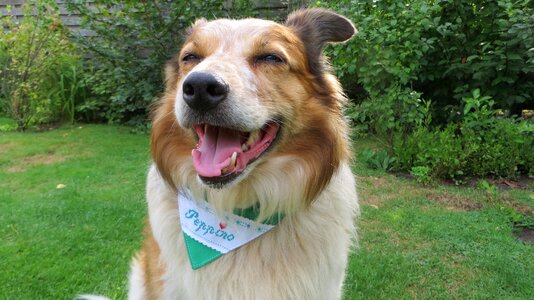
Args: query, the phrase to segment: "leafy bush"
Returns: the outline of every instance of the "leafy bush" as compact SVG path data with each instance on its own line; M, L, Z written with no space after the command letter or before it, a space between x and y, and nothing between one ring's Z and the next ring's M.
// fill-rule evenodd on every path
M361 0L345 0L321 3L316 3L333 9L346 16L354 22L359 31L357 35L347 43L336 45L329 49L329 54L333 59L333 65L345 87L348 87L350 96L354 94L353 90L359 83L373 99L379 99L391 89L397 86L399 90L405 90L411 88L412 83L417 79L418 71L425 62L424 54L434 45L435 38L427 39L423 33L436 25L431 14L438 8L429 1L383 1Z
M421 95L409 89L402 89L398 86L393 86L380 97L376 96L372 96L367 100L357 105L353 105L346 113L351 120L355 127L355 129L360 131L356 133L372 133L384 140L391 150L393 146L395 134L405 135L420 127L425 127L429 126L431 119L430 108L431 102L420 99Z
M1 19L0 23L5 31L0 37L0 101L4 112L14 119L19 130L24 130L30 125L57 121L62 118L63 99L56 97L56 79L58 75L65 66L77 62L77 57L68 38L68 31L60 22L56 2L49 0L40 0L27 3L22 6L24 16L19 21L8 16Z
M430 169L429 174L434 178L446 178L460 181L465 175L467 151L463 148L462 141L455 136L456 127L452 125L442 130L436 130L432 131L425 128L420 128L412 134L402 138L397 137L395 141L394 149L397 160L397 169L408 171L415 167L419 167L424 166Z
M394 152L397 159L397 169L408 170L416 166L425 166L430 168L432 177L439 178L448 178L460 182L466 177L479 176L486 176L508 178L515 178L519 173L530 174L534 172L533 165L534 155L532 151L534 144L534 126L530 123L510 118L499 117L493 106L493 100L489 97L480 95L480 91L474 90L472 97L464 99L464 107L460 122L456 124L452 123L443 129L430 130L426 128L419 128L411 134L400 139L400 135L395 139Z
M250 12L246 1L232 1L230 5L225 5L228 1L219 0L199 1L166 1L102 0L92 1L72 0L67 3L70 10L81 15L83 28L90 30L95 34L88 37L80 36L76 39L78 44L90 54L92 70L86 83L97 97L89 99L78 107L81 113L88 117L104 118L110 122L118 122L130 124L145 124L149 105L160 95L164 88L162 70L164 65L179 49L185 31L199 16L199 12L204 16L211 18L236 16Z
M534 91L534 9L528 0L473 1L469 0L452 1L414 0L390 1L357 0L315 2L319 6L326 6L334 9L351 19L359 30L358 35L347 43L336 45L328 49L336 71L355 102L347 112L358 134L367 133L378 135L388 146L390 151L396 158L396 169L410 171L414 168L428 168L430 176L437 178L449 178L458 182L469 176L513 177L520 173L533 174L533 150L532 124L510 118L498 117L496 108L514 113L524 104L533 105ZM485 91L486 97L480 95L479 89Z
M520 165L524 165L524 161L530 157L534 156L534 153L525 154L522 150L532 144L532 136L529 136L528 127L525 127L515 119L499 118L496 116L496 112L493 108L494 101L488 97L481 97L479 90L474 90L472 98L465 98L464 114L464 118L461 130L462 136L472 136L470 148L475 150L470 158L472 169L472 174L478 176L489 175L501 177L513 177L518 173Z
M428 126L432 119L430 111L430 101L424 101L421 93L416 91L413 87L419 71L425 62L424 56L434 44L435 38L425 38L424 33L435 26L435 22L430 15L439 8L430 1L380 1L362 0L350 1L346 0L325 3L323 4L351 18L360 32L347 43L336 45L328 49L328 55L332 57L333 65L350 96L361 101L353 108L347 112L359 134L367 132L377 135L386 142L391 153L393 150L394 137L396 133L407 134L420 126ZM365 92L363 98L358 87L362 87ZM318 1L317 5L324 5Z
M517 112L516 108L531 102L534 97L534 47L534 9L528 0L475 1L471 0L450 1L418 0L386 1L360 0L317 2L317 5L333 8L354 21L359 30L358 35L347 43L334 46L329 50L334 66L350 96L359 100L368 98L374 101L384 96L389 89L412 90L433 101L439 122L449 122L444 113L462 106L462 100L477 88L483 90L496 101L497 107ZM366 92L362 97L361 88Z
M436 21L436 27L426 33L426 37L435 39L434 45L425 56L426 62L418 76L421 89L425 96L430 98L440 107L461 104L461 99L469 97L472 90L481 89L495 100L498 108L511 109L513 113L519 113L515 108L526 104L534 98L534 52L530 49L534 48L534 7L530 0L510 0L488 1L456 0L439 2L440 9L435 11L433 16Z

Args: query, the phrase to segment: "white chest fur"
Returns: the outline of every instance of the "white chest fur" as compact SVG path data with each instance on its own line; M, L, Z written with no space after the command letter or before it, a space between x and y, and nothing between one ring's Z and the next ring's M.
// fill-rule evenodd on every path
M163 294L166 299L260 299L337 299L341 297L343 279L351 244L355 237L354 221L359 211L354 178L347 163L341 165L328 186L309 208L292 216L288 216L277 226L259 238L209 264L197 270L192 270L186 251L177 210L176 195L164 183L155 167L152 167L149 173L147 189L150 222L154 237L161 249L161 259L167 268L163 280Z

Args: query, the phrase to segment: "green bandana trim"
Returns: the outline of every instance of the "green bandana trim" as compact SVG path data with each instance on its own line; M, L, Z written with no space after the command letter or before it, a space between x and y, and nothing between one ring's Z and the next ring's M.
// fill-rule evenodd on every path
M217 259L223 255L223 253L217 251L211 248L204 245L190 237L187 234L183 233L185 244L187 249L187 253L193 270L195 270Z

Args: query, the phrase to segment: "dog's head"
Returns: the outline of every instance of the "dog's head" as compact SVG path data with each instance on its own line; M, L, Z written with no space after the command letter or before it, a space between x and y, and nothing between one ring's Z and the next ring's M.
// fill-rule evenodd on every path
M235 198L264 202L276 192L270 189L277 189L286 193L285 197L298 198L304 203L312 201L329 181L340 162L348 158L348 148L346 140L346 126L342 119L341 105L344 100L339 84L329 72L321 52L327 42L341 42L350 38L356 31L350 20L329 11L320 9L307 9L291 14L284 25L269 21L254 19L234 20L222 19L213 21L199 20L192 26L181 50L166 68L166 91L155 117L152 135L152 154L161 174L174 188L186 188L206 194L231 195ZM229 207L247 205L247 203L230 203Z

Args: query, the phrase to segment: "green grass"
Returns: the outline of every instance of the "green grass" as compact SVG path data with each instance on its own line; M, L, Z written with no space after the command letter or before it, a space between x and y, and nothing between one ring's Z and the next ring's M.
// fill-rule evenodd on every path
M534 206L534 193L532 186L526 190L498 191L494 200L487 192L465 187L441 186L425 187L410 181L380 171L368 169L358 162L354 172L359 175L358 185L362 214L359 224L360 246L351 256L345 287L345 299L534 299L534 245L529 245L515 238L511 219L516 213L512 207L525 207L531 210ZM356 144L356 152L369 147L369 140Z
M144 177L149 163L148 146L148 136L130 134L126 128L93 125L67 128L40 133L0 133L0 271L0 299L72 299L78 293L104 293L115 299L124 298L129 261L140 245L145 212L144 195ZM58 184L64 184L65 188L57 189Z
M144 202L144 181L149 160L147 135L131 134L127 128L110 126L84 125L39 133L0 132L0 299L71 299L78 293L104 294L116 299L125 298L128 267L131 257L140 246L146 209ZM517 240L513 234L510 211L495 203L485 191L449 186L425 187L404 179L355 164L362 214L359 224L360 246L351 256L345 287L345 299L534 299L534 247ZM523 206L534 206L534 190L500 191L498 197ZM376 147L376 141L364 140L356 143L356 152L365 147Z

